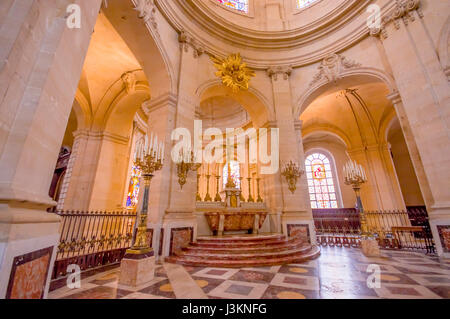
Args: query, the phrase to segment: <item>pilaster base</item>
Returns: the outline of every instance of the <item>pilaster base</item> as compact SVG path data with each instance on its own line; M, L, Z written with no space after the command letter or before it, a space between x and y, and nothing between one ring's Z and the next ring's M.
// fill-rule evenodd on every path
M139 286L153 280L155 271L155 257L153 251L146 254L126 254L123 259L121 263L120 272L120 278L119 283L123 285L134 287Z
M367 257L375 257L380 256L380 251L377 240L372 238L368 238L364 239L361 239L361 250L363 254Z

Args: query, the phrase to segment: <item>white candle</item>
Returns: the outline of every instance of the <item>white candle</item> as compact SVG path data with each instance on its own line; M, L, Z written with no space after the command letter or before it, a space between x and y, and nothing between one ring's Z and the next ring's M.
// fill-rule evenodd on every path
M162 157L161 162L164 162L164 153L165 145L163 142L162 147Z
M150 139L150 141L149 150L153 149L154 145L153 144L153 138L154 134L153 131Z

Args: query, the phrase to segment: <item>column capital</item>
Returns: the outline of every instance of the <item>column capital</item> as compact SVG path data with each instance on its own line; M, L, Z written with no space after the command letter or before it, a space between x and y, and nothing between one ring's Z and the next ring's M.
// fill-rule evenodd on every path
M197 58L204 53L204 49L199 45L196 39L185 31L181 29L179 36L178 41L179 39L180 46L185 53L189 52L189 47L191 47L193 51L193 54L194 58Z
M293 69L291 65L287 66L283 66L269 67L266 71L267 75L273 79L275 81L279 80L278 79L278 75L282 75L284 80L288 80L288 79L292 73Z
M387 25L393 24L396 30L400 29L400 20L404 21L405 25L407 25L411 22L415 21L416 17L416 13L419 18L423 18L423 13L421 9L421 0L397 0L392 10L391 10L382 17L381 22L381 26L378 28L374 27L369 29L369 34L376 37L380 36L380 38L384 39L388 38L388 34L386 28Z

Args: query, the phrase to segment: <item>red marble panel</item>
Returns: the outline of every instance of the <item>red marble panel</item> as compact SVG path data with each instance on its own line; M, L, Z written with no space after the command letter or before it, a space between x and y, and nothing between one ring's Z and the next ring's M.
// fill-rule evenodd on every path
M219 221L220 217L218 213L206 213L205 216L210 227L212 231L217 231L219 227Z
M39 299L43 298L51 258L53 250L53 247L47 248L16 257L14 258L9 281L6 297L6 299Z
M241 219L240 226L240 230L242 230L253 229L254 224L255 216L254 214L242 214Z
M305 243L310 243L309 225L293 224L288 224L287 227L288 233L288 237L294 238L295 237L302 239Z
M445 253L446 252L450 252L450 225L445 225L443 226L437 226L438 231L441 242L442 247Z
M170 256L177 253L187 246L188 246L191 241L192 243L193 237L193 228L191 227L188 227L184 228L175 228L171 230Z

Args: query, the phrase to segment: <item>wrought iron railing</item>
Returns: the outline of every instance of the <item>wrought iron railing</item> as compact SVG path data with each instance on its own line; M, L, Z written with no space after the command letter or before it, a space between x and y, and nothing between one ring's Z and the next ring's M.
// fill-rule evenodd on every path
M373 233L381 248L390 249L401 249L424 250L428 253L433 253L435 249L426 211L422 208L408 209L408 212L398 211L371 211L365 212L369 231ZM318 209L313 211L313 215L318 241L321 245L340 246L350 246L357 247L360 243L360 225L358 212L354 209Z
M131 245L135 226L136 216L136 212L91 212L69 211L58 211L53 212L61 216L60 239L57 249L57 253L55 265L52 277L54 279L65 275L67 271L67 266L71 264L77 264L83 270L118 262L122 259L125 252Z

